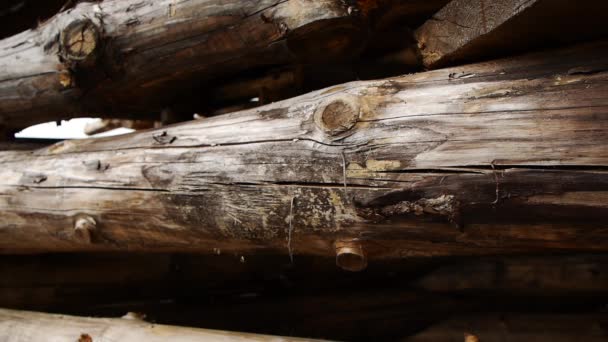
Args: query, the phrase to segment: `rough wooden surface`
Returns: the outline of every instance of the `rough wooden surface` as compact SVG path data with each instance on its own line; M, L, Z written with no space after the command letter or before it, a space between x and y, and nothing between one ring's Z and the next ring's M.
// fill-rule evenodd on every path
M325 62L355 53L364 40L360 33L365 30L356 20L356 12L339 0L310 1L306 0L221 1L203 0L175 1L108 0L102 3L86 2L56 16L36 28L0 41L0 124L7 129L15 129L37 123L78 116L98 116L131 117L139 115L150 117L175 104L176 98L198 84L246 70L294 62L314 63L320 60ZM179 108L191 117L193 108ZM323 51L322 57L316 51Z
M230 251L244 255L266 249L286 254L335 255L335 241L353 241L363 245L368 258L509 253L537 251L607 251L608 188L606 139L608 43L601 43L378 81L349 83L255 109L126 136L65 142L32 152L7 152L0 154L0 246L3 252L129 250ZM85 239L75 232L75 223L90 218L93 222Z
M141 342L172 341L185 342L202 341L313 341L308 339L269 336L230 332L151 324L140 320L135 317L116 319L89 318L0 309L0 342L18 342L55 341L60 342L125 341Z
M581 41L608 35L608 31L603 24L608 20L608 3L600 1L584 1L576 2L565 0L501 0L489 1L483 0L453 0L439 11L415 32L425 67L435 68L458 62L475 61L487 57L498 56L570 42Z

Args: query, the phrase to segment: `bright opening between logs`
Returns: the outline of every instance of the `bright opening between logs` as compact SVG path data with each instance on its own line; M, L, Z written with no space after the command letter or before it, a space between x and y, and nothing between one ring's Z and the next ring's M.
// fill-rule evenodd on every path
M31 126L15 134L15 138L42 139L80 139L92 137L99 137L120 135L135 131L133 129L121 127L101 133L90 135L85 134L85 127L102 121L101 119L95 118L77 118L69 120L61 120L59 123L54 121Z

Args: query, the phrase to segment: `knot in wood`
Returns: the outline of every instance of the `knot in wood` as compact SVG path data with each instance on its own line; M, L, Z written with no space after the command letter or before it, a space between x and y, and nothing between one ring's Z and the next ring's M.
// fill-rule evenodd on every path
M77 216L74 226L74 237L78 240L85 243L91 243L91 237L92 233L96 228L96 223L95 219L90 216L85 215Z
M72 21L70 24L61 31L60 38L60 46L62 57L69 62L82 62L86 60L93 60L96 55L96 51L99 45L100 32L96 24L88 19Z
M362 245L355 241L337 241L335 245L336 245L336 262L337 266L347 271L356 272L364 270L367 266L367 257Z
M319 108L315 114L315 121L318 127L326 133L330 135L336 135L349 130L354 127L359 117L360 108L356 99L348 97L342 97L344 98L335 99Z

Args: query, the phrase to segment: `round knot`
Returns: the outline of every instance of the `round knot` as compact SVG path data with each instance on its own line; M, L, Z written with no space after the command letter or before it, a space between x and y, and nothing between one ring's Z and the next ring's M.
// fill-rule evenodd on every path
M335 99L328 103L319 107L319 108L315 114L315 121L318 127L326 133L330 135L336 135L349 130L354 127L359 117L359 105L355 98L345 97L341 98Z
M60 41L62 56L67 60L73 62L81 62L94 57L99 44L99 36L100 36L98 27L89 19L83 19L72 22L60 32Z

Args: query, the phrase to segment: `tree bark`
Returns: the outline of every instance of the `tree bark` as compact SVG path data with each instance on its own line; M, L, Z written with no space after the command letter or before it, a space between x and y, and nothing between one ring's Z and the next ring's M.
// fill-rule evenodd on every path
M78 116L146 117L174 104L179 95L217 77L227 77L240 71L295 62L315 63L320 60L326 62L355 54L364 40L365 29L358 23L354 11L338 0L311 1L305 0L219 1L197 0L182 1L168 0L159 1L109 0L102 3L81 3L74 8L59 14L37 28L0 41L0 124L13 130L37 123ZM190 110L190 118L194 109L182 102L180 110ZM185 98L197 99L197 94Z
M527 56L376 81L349 83L251 110L119 137L63 142L35 152L5 152L0 155L0 248L5 252L135 250L258 253L264 250L288 254L336 256L341 267L354 270L377 258L401 258L411 256L468 255L554 251L606 251L608 214L607 135L608 43L602 42Z
M6 342L45 341L49 340L70 342L115 341L181 341L185 342L211 340L234 341L249 341L253 340L270 341L313 341L309 339L270 336L242 333L152 324L133 318L112 319L90 318L0 309L0 341Z
M575 2L566 0L497 0L493 1L477 0L453 0L439 11L415 32L423 61L426 67L435 68L459 62L479 61L484 58L507 55L523 51L587 40L608 35L608 31L602 23L608 21L608 4L604 2L592 1Z

